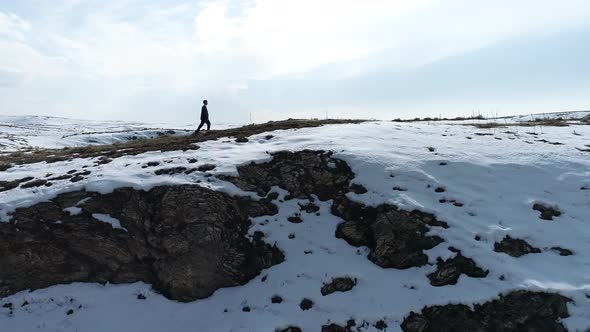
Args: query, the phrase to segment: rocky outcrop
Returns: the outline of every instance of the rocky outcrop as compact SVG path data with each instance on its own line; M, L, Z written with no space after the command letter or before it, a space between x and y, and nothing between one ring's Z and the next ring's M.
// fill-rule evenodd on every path
M262 197L266 196L272 186L276 185L288 191L291 198L309 199L313 193L322 201L345 194L354 175L346 163L340 159L331 158L332 152L304 150L297 152L282 151L272 154L272 161L260 164L253 163L238 167L239 177L220 176L219 178L229 181L245 191L257 192Z
M258 274L260 270L281 262L284 258L280 250L263 242L260 236L249 242L245 236L249 227L248 216L275 215L278 208L266 200L254 201L232 197L195 185L157 187L147 192L124 187L106 195L82 191L63 194L50 201L14 211L10 223L0 223L0 296L6 296L25 289L42 288L57 284L82 281L95 282L126 283L140 281L152 284L155 289L172 299L186 301L208 297L218 288L242 285ZM116 228L95 218L96 214L104 214L119 220L122 228ZM63 210L76 205L81 213L71 214Z
M444 261L438 257L437 264L437 270L434 272L428 275L431 285L438 287L448 285L452 285L456 284L461 274L465 274L469 277L476 278L483 278L488 275L489 271L485 271L476 265L476 263L470 258L465 257L460 252L454 257Z
M500 252L505 253L513 257L519 257L531 253L540 253L541 251L540 249L532 246L524 240L512 238L507 234L504 239L500 242L496 242L494 245L494 252Z
M332 213L346 220L337 227L336 236L345 240L353 246L368 246L371 250L368 257L374 263L382 267L404 269L428 264L428 256L423 252L434 247L443 241L441 237L426 235L431 226L449 227L446 223L437 221L433 215L417 211L409 211L401 210L392 205L382 205L375 207L367 207L362 204L351 201L344 197L334 203L332 207Z
M537 331L542 332L567 331L558 319L568 317L567 303L569 299L560 295L552 293L521 291L514 291L497 299L481 304L475 304L473 309L463 304L451 304L439 306L424 307L420 313L411 312L404 320L400 327L406 332L429 332L496 331Z
M392 205L383 205L376 207L368 207L348 199L345 194L355 188L351 182L355 175L344 161L333 158L331 152L305 150L297 152L279 152L272 154L272 161L259 164L253 163L238 167L239 177L219 177L235 184L243 190L256 192L262 197L266 196L272 187L276 185L288 191L290 198L309 199L315 194L322 201L333 199L332 213L346 220L337 227L336 236L345 240L353 246L368 246L371 250L368 258L381 267L403 269L427 264L428 258L424 251L432 248L444 240L440 237L426 235L431 226L448 227L446 223L437 221L433 215L417 211L403 211Z

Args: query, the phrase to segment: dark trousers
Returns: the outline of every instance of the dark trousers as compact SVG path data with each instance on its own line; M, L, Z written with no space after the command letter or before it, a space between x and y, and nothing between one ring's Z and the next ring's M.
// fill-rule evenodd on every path
M208 119L206 120L201 120L201 122L196 131L197 132L199 132L201 128L204 124L207 124L207 130L209 130L211 125L210 121Z

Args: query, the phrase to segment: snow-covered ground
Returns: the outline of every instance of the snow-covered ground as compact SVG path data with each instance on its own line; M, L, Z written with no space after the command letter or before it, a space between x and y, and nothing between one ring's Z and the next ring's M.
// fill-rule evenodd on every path
M92 173L87 179L74 183L68 181L56 182L51 187L19 188L0 193L0 220L8 221L7 213L20 206L29 206L64 192L83 188L105 192L125 186L147 189L162 184L196 183L233 194L248 195L231 184L218 180L207 181L202 173L154 176L154 168L141 168L148 161L164 162L165 167L183 166L192 167L207 163L218 165L211 174L236 174L236 166L247 162L269 160L268 152L283 150L319 149L335 151L334 157L344 159L356 174L354 182L366 186L368 193L360 195L350 193L349 198L369 204L392 203L406 209L417 209L435 214L437 218L450 224L448 229L434 227L431 231L447 241L428 251L429 261L434 264L437 257L447 258L453 255L446 247L453 246L491 273L485 278L470 278L463 275L455 286L432 287L426 275L435 270L434 265L402 270L380 268L367 259L368 248L354 248L333 235L340 219L330 214L330 202L320 202L320 215L302 213L303 223L291 224L286 218L299 210L298 200L280 202L277 216L254 218L250 234L259 229L266 234L265 242L276 243L285 254L286 261L263 272L244 286L220 289L209 298L188 303L178 303L153 292L147 284L107 285L76 283L16 294L0 300L0 304L14 303L12 313L0 307L0 330L14 331L268 331L294 324L306 331L316 331L328 321L344 324L350 317L372 323L382 318L388 325L387 331L398 331L405 315L426 305L483 302L510 290L523 288L559 292L573 299L568 308L571 316L563 321L567 329L583 331L590 326L590 190L581 190L590 187L590 152L581 152L590 141L590 126L528 128L522 127L487 129L447 124L373 122L360 124L338 125L273 132L274 138L266 140L266 133L250 137L248 143L237 143L232 139L202 142L199 150L148 153L114 159L111 163L97 166L89 159L18 166L0 174L3 181L28 177L44 178L48 173L59 174L88 165ZM493 251L494 244L506 235L523 239L543 252L517 258ZM323 283L340 276L356 277L359 283L350 291L323 296L319 293ZM536 202L558 207L563 214L551 221L541 220L532 207ZM315 302L312 309L303 312L298 305L305 296ZM549 249L555 246L571 249L574 255L564 257ZM438 201L443 198L464 203L460 207ZM284 298L281 304L270 303L274 294ZM433 192L438 185L446 188L444 193ZM197 164L188 164L190 158L199 159ZM245 304L251 308L250 312L241 311ZM281 196L286 194L282 189L274 188ZM117 221L103 218L115 226ZM366 331L378 331L369 325ZM146 300L136 299L142 293Z
M180 135L189 133L195 130L198 123L182 124L129 122L117 121L97 121L41 116L0 116L0 152L21 150L28 148L58 148L102 144L109 144L136 139L156 137L162 135ZM214 129L223 129L233 127L240 124L220 124L214 123Z

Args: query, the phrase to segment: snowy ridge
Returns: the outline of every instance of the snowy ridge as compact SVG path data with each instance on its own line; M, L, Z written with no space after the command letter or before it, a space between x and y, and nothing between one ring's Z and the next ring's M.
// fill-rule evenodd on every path
M190 133L195 130L198 123L177 125L162 123L149 123L114 121L95 121L42 116L0 116L0 152L15 151L31 148L60 148L78 146L120 143L131 140L157 137L163 135L181 135ZM223 129L237 126L228 124L215 124L215 128Z
M282 201L287 192L276 187L272 190L279 193L279 212L276 216L252 218L251 236L257 230L265 232L265 242L274 243L285 253L286 261L263 272L244 286L221 289L209 298L188 303L178 303L153 292L147 284L105 285L76 283L16 294L0 300L0 304L13 303L12 313L0 309L0 327L13 331L273 331L277 328L296 325L307 331L315 331L328 322L343 324L351 318L370 322L362 331L377 331L373 323L384 319L389 331L399 331L401 322L410 311L419 311L424 305L483 302L514 289L528 289L558 292L574 300L568 306L570 317L562 320L567 329L583 331L590 326L590 227L590 179L590 153L579 150L589 144L590 126L545 127L541 133L523 127L489 129L443 124L373 122L354 125L337 125L273 132L274 138L267 140L264 134L252 136L248 143L237 143L232 139L203 142L198 150L147 153L117 158L107 164L95 165L88 159L17 166L0 173L2 180L9 181L30 176L38 179L86 166L91 173L79 182L55 181L51 187L21 188L0 192L0 219L7 223L9 211L55 197L58 193L82 189L103 192L126 186L145 190L161 184L196 183L235 195L255 196L214 177L221 174L236 174L237 165L270 160L268 152L310 149L334 151L334 157L346 161L356 175L354 181L369 189L365 194L348 194L351 199L373 205L388 203L432 213L450 225L449 229L435 227L430 231L446 241L426 252L432 265L438 257L445 259L454 255L447 247L453 246L491 272L486 278L470 278L462 275L456 285L432 287L426 275L436 270L434 265L402 270L381 268L367 259L368 248L355 248L333 235L341 219L330 214L330 202L318 202L320 215L301 213L302 224L289 223L286 218L299 211L300 199ZM494 251L494 244L507 235L524 240L542 252L516 257ZM322 296L319 288L332 277L351 276L358 280L352 291ZM155 176L154 170L166 167L194 167L214 163L213 178L202 172ZM552 220L540 220L538 211L531 209L535 203L558 207L562 214ZM313 309L302 311L298 305L304 297L314 301ZM569 249L574 255L561 256L550 248L557 246ZM283 302L271 303L273 295L281 295ZM143 168L150 161L159 161L159 166ZM104 219L116 228L118 220ZM443 187L445 192L434 192L437 187Z

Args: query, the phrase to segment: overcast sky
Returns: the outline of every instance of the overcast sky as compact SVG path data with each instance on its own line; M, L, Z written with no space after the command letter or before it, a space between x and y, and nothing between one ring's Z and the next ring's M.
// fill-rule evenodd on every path
M158 121L185 123L197 119L202 99L209 99L212 122L242 122L252 120L256 122L291 117L352 117L390 119L400 117L469 115L476 111L485 114L520 114L590 108L590 0L252 0L244 1L119 0L0 0L0 114L9 115L33 114L95 119Z

